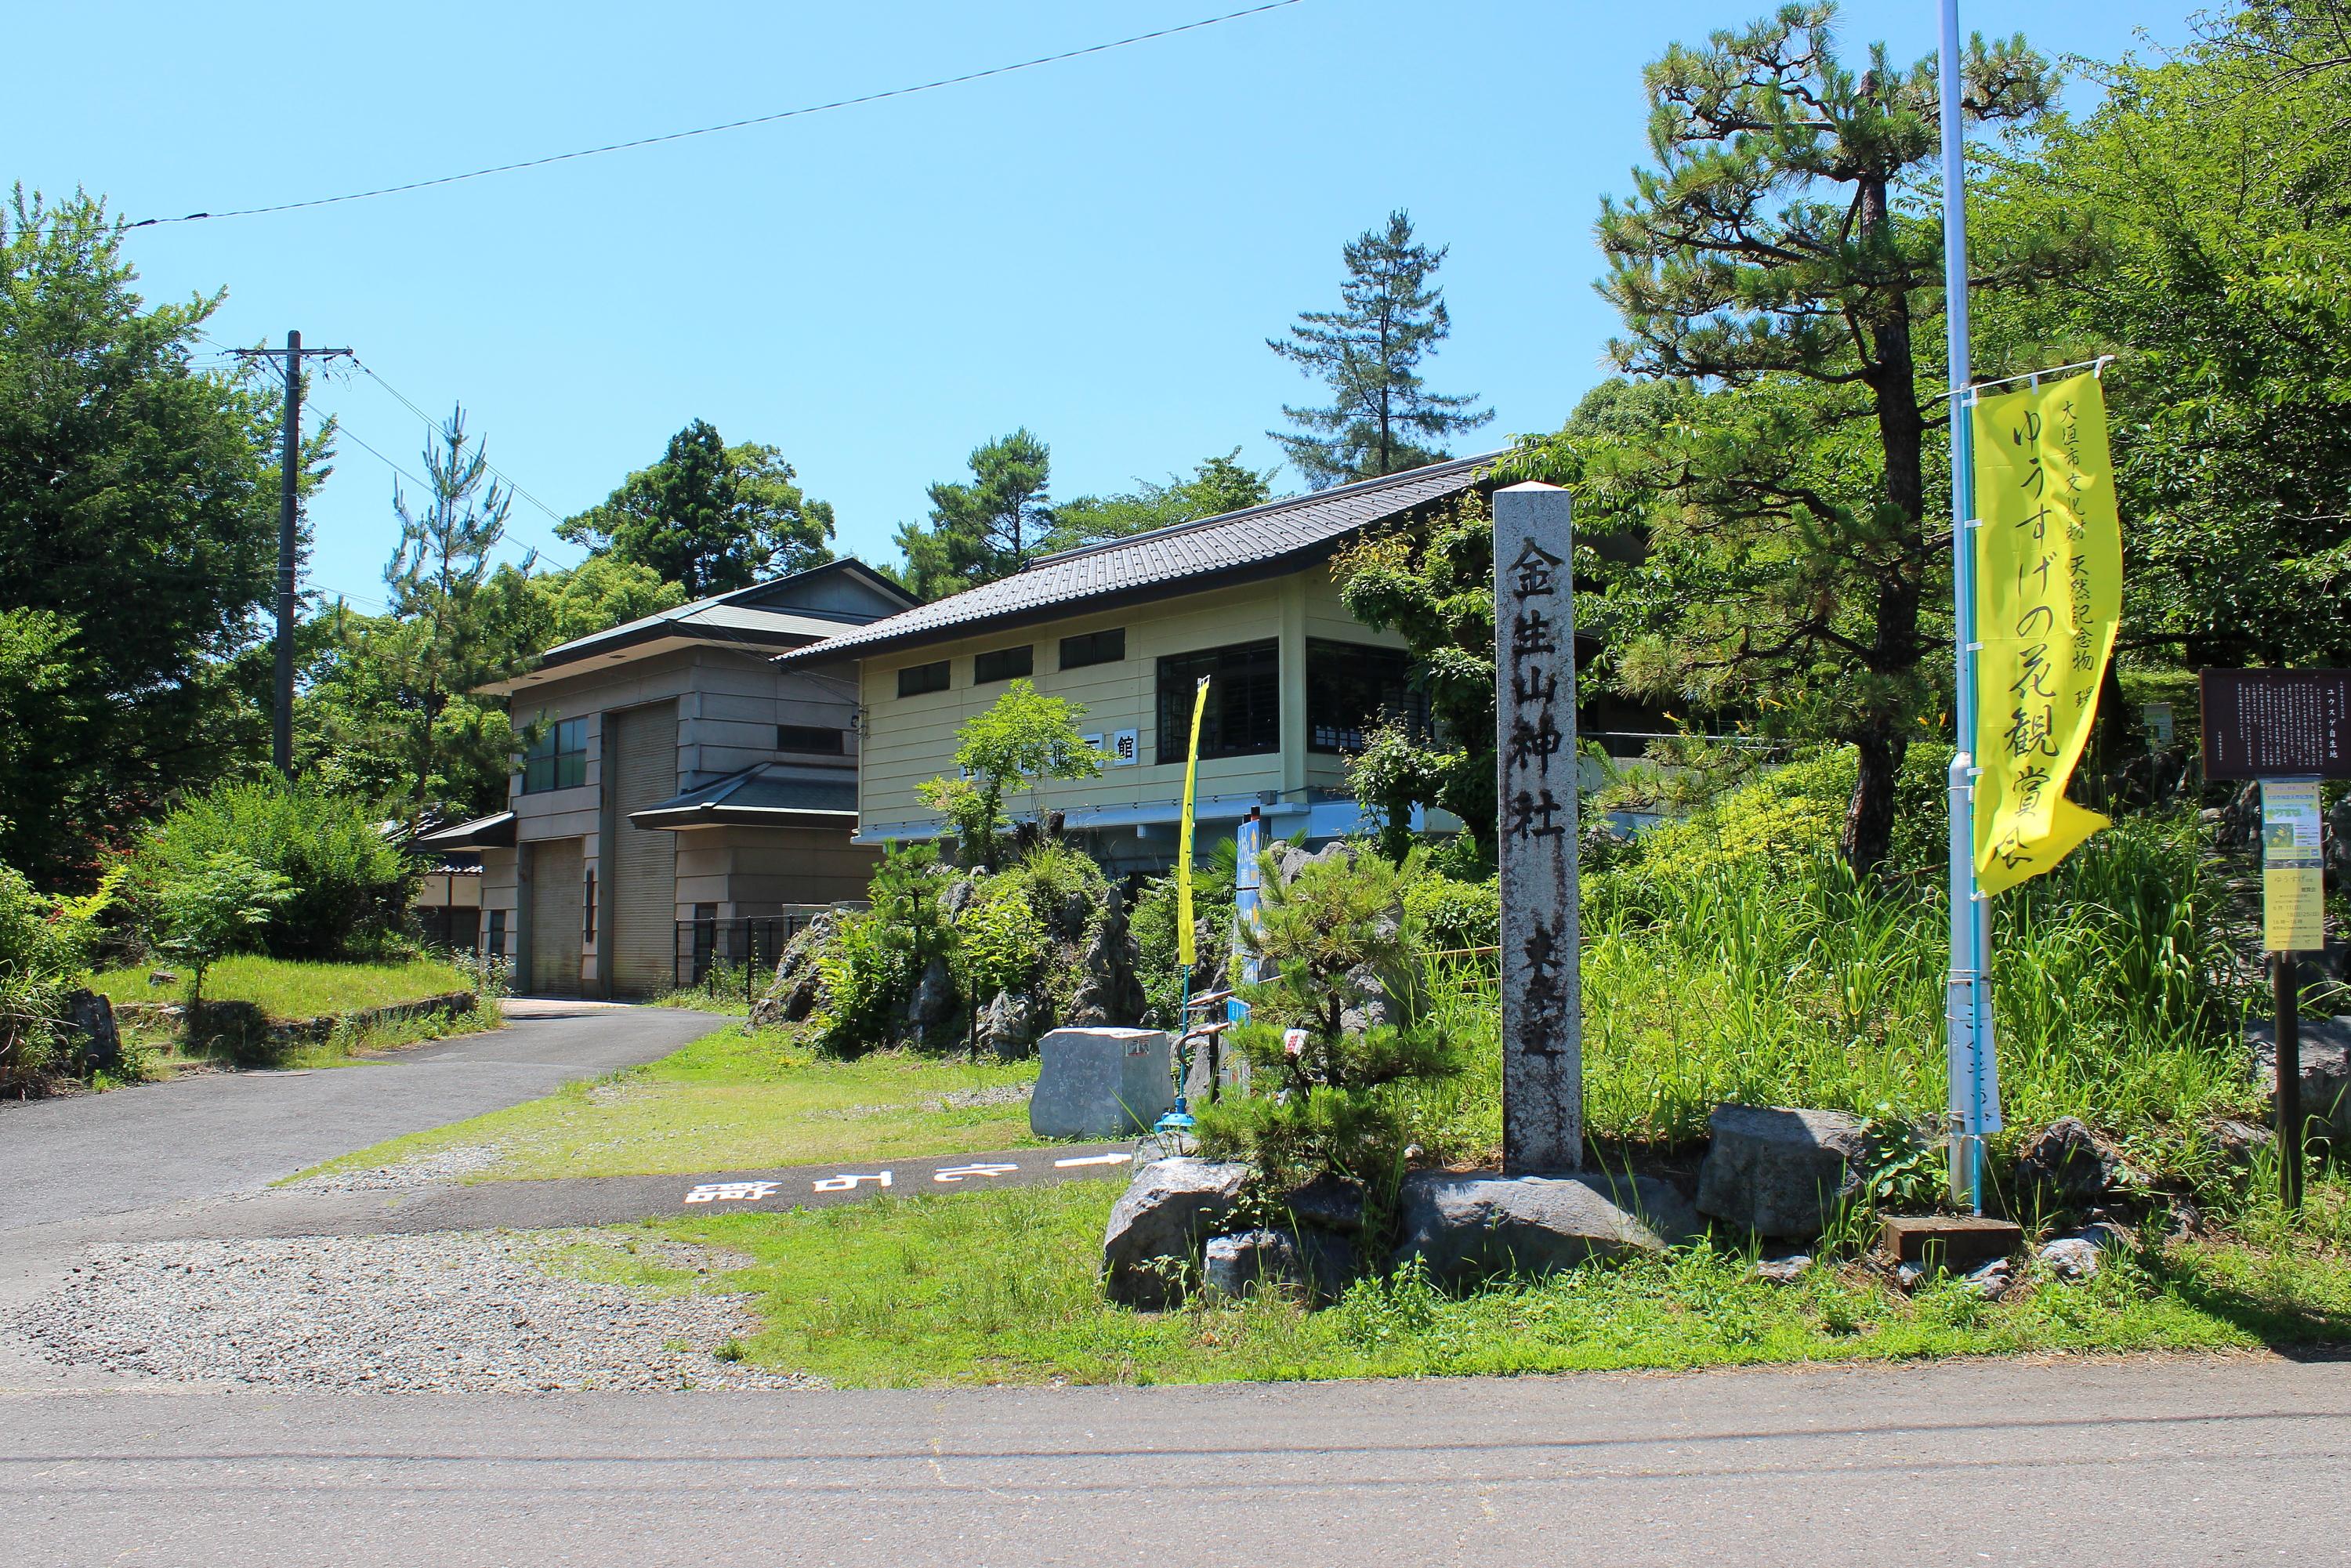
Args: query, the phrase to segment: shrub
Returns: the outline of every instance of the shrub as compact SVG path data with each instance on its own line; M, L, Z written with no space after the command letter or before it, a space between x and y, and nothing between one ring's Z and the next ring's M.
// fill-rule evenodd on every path
M935 844L890 845L869 885L871 909L845 917L817 956L820 988L815 1020L819 1047L836 1055L856 1055L889 1042L899 1008L910 998L930 960L946 955L950 937L938 900L953 875L939 864Z
M954 926L955 952L953 966L964 995L977 1006L1002 991L1025 989L1039 969L1049 941L1046 927L1023 890L1001 877L979 893Z
M153 892L154 932L158 946L183 959L192 968L188 1018L193 1031L201 1009L203 982L208 968L293 896L293 889L279 873L232 851L210 852L195 866L168 871Z
M0 863L0 1092L23 1092L52 1069L64 1010L64 993L87 969L94 918L112 891L112 877L90 898L52 901L37 894L22 873Z
M281 958L343 957L381 944L392 936L410 896L414 868L403 852L387 838L377 817L361 802L305 783L270 782L225 785L177 806L131 859L132 883L152 924L153 900L167 879L200 874L214 855L231 853L284 878L293 892L238 941Z
M1449 951L1494 946L1499 943L1499 897L1498 878L1489 878L1482 882L1465 882L1430 873L1412 881L1405 890L1403 904L1406 930L1415 946L1425 951Z

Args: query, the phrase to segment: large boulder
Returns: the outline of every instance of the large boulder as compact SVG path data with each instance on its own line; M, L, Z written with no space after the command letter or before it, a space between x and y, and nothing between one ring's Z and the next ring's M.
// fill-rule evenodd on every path
M2301 1019L2298 1030L2302 1107L2306 1123L2321 1123L2337 1137L2351 1138L2351 1017ZM2273 1025L2265 1022L2251 1026L2246 1033L2253 1052L2257 1084L2267 1100L2273 1103L2278 1078Z
M1079 979L1063 1022L1076 1025L1129 1024L1141 1019L1148 1004L1136 972L1140 949L1131 932L1121 896L1114 887L1103 891L1102 917L1087 936L1081 921L1075 936L1084 940L1077 957Z
M1502 1178L1425 1171L1406 1177L1398 1194L1403 1239L1395 1257L1400 1266L1418 1258L1433 1279L1449 1284L1468 1283L1495 1273L1552 1273L1590 1260L1640 1251L1658 1251L1698 1234L1700 1219L1679 1192L1659 1177L1620 1176Z
M118 1071L123 1064L121 1040L109 998L86 988L70 991L65 998L65 1023L69 1047L78 1069L84 1072Z
M1026 1056L1034 1038L1037 1000L1029 992L999 991L982 1011L976 1027L980 1049L993 1052L999 1060L1013 1061Z
M1259 1228L1210 1239L1204 1248L1200 1282L1207 1294L1239 1299L1255 1290L1275 1289L1302 1293L1311 1301L1333 1301L1361 1270L1354 1247L1345 1239L1327 1232Z
M1764 1237L1801 1240L1817 1237L1860 1196L1865 1178L1865 1129L1860 1119L1839 1112L1724 1105L1718 1106L1710 1117L1712 1142L1700 1171L1697 1207L1701 1212Z
M1155 1030L1102 1027L1057 1029L1045 1035L1039 1046L1040 1075L1030 1103L1031 1130L1040 1137L1110 1138L1147 1130L1173 1105L1172 1054L1167 1034Z
M753 1005L749 1020L754 1028L803 1020L811 1015L820 997L821 974L817 959L820 948L835 936L841 919L836 911L821 911L789 940L779 956L776 972L765 993Z
M2019 1189L2049 1207L2086 1208L2098 1203L2129 1175L2118 1153L2078 1118L2066 1117L2027 1137L2020 1147L2016 1180Z
M1137 1171L1110 1216L1104 1235L1102 1275L1111 1300L1139 1307L1159 1309L1181 1300L1185 1278L1196 1266L1202 1242L1230 1217L1250 1172L1246 1164L1181 1157L1155 1161Z

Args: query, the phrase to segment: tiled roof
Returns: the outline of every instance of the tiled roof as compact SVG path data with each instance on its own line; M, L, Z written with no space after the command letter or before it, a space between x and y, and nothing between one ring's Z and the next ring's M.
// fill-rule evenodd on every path
M630 814L631 822L643 828L674 828L705 822L773 821L789 815L854 818L858 808L856 775L848 768L820 768L773 762L757 764Z
M466 850L488 847L508 847L515 843L516 813L510 810L474 819L418 836L413 842L416 847L444 850Z
M1007 621L1035 619L1090 601L1136 596L1165 585L1184 583L1186 591L1209 586L1215 579L1268 573L1319 557L1352 533L1469 488L1500 452L1458 459L1040 558L1007 577L777 656L778 664L819 664L963 634Z
M844 559L678 606L551 647L540 656L541 666L566 664L603 649L644 640L648 635L704 633L725 640L747 635L781 645L795 640L820 640L867 619L850 614L812 612L787 602L794 582L825 573L853 570L904 601L904 592L860 562Z

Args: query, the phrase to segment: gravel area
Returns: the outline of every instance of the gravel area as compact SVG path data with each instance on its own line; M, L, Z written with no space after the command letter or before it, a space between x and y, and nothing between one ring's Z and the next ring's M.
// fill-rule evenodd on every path
M490 1170L505 1158L508 1151L503 1144L457 1145L381 1166L330 1172L291 1184L301 1190L319 1192L404 1192L453 1184Z
M711 1354L755 1327L743 1297L695 1290L673 1293L579 1279L582 1243L615 1260L627 1260L608 1236L581 1231L193 1241L94 1248L54 1291L0 1319L0 1333L23 1339L51 1362L160 1378L357 1391L603 1389L819 1386L809 1377L762 1371ZM635 1260L706 1271L712 1259L691 1249L640 1241Z
M985 1108L1027 1103L1031 1098L1034 1088L1033 1082L953 1092L932 1103L937 1110Z

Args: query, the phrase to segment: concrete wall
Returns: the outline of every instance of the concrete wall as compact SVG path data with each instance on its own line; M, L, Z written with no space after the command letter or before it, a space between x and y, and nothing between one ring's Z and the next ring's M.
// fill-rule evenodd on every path
M1107 767L1096 779L1058 782L1007 801L1015 812L1178 801L1182 793L1183 757L1156 757L1157 661L1162 657L1270 639L1281 648L1281 749L1272 754L1203 760L1196 787L1203 797L1270 791L1300 800L1310 791L1343 786L1343 758L1307 750L1306 643L1310 638L1401 649L1403 638L1366 628L1344 610L1327 568L1320 565L1282 578L1079 615L1010 631L931 644L864 661L860 670L865 735L860 776L861 831L868 839L927 836L937 825L914 792L920 781L951 772L958 727L997 701L1006 683L973 684L973 655L1025 643L1034 647L1034 684L1040 692L1082 704L1086 733L1139 730L1141 761L1131 767ZM1127 630L1124 660L1063 672L1058 666L1062 637L1118 626ZM898 670L942 659L951 661L949 689L903 698L896 694Z

